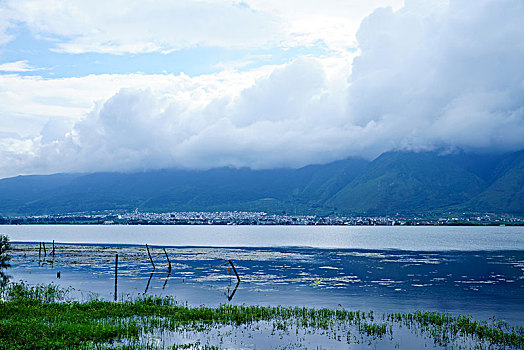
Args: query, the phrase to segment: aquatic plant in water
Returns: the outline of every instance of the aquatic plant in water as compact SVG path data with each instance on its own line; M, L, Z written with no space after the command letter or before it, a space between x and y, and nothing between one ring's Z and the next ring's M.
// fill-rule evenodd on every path
M247 347L258 334L277 342L264 347L293 348L315 347L309 341L319 338L321 342L330 342L334 344L369 343L384 342L392 346L399 344L396 336L401 333L405 341L406 336L403 332L409 330L413 339L417 339L423 347L428 337L435 347L446 348L455 344L464 349L524 348L524 329L512 327L505 323L491 324L475 321L469 317L431 312L376 314L371 311L367 312L339 309L269 306L222 305L217 307L189 307L171 297L156 297L150 296L118 302L95 300L81 303L67 298L68 291L53 285L32 286L24 283L10 283L0 289L0 349L68 349L73 348L96 349L206 349ZM236 346L231 344L232 339L241 343Z

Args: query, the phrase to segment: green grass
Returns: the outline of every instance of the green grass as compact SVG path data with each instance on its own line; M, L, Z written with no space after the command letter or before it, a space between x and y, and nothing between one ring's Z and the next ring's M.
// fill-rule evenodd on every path
M347 336L347 341L375 340L389 337L394 340L394 329L403 326L415 330L431 338L436 345L445 346L457 340L468 339L465 343L473 348L524 348L524 328L514 328L504 323L491 325L473 320L469 317L427 312L382 314L378 316L372 312L353 311L342 309L288 307L240 306L223 305L216 307L189 307L170 297L147 297L119 302L96 300L81 302L67 299L67 291L52 285L36 286L19 283L8 285L0 290L0 349L150 349L165 348L162 344L156 345L148 341L147 336L158 332L185 332L206 333L223 326L260 328L261 323L270 326L272 334L302 330L309 332L318 331L328 339L331 334L334 339L342 334ZM215 349L217 344L200 344L199 339L188 343L171 345L172 349ZM352 330L354 335L350 338Z

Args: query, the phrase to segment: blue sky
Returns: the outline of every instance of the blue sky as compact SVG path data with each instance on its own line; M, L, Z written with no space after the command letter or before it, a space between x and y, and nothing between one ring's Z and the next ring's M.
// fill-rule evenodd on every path
M524 5L521 0L333 0L322 1L276 0L185 0L173 1L103 0L0 0L0 177L28 174L76 171L131 171L166 168L206 168L224 166L260 168L297 167L351 157L373 158L389 150L461 149L477 152L500 152L524 148L524 72L520 63L524 61Z
M329 9L326 13L316 12L324 6L301 4L306 9L302 13L293 6L287 9L271 1L253 1L252 5L246 2L228 1L182 1L178 2L160 1L153 3L112 1L108 2L93 1L88 4L80 1L65 2L24 0L20 1L3 1L4 43L0 52L0 63L24 62L25 66L36 70L19 71L20 75L37 75L49 78L76 77L91 74L127 74L132 73L155 74L178 74L182 72L191 76L215 73L232 64L249 61L234 68L246 70L261 65L282 64L302 55L330 55L335 50L356 50L354 36L359 22L378 5L398 5L399 1L388 0L372 1L369 5L355 4L343 7L338 1L327 2L325 6ZM330 32L338 29L343 44L330 42ZM354 13L352 19L344 21L343 13ZM337 9L343 8L341 15L333 16ZM304 28L304 22L313 28Z
M220 72L230 65L240 71L245 71L264 65L279 65L289 62L297 57L308 55L317 56L325 56L333 53L321 40L306 46L255 48L247 50L240 48L201 46L190 47L164 53L155 51L142 53L117 54L93 52L79 54L56 51L56 43L64 40L57 37L35 37L24 24L20 24L7 32L14 38L3 46L0 56L0 62L6 63L13 62L24 62L29 69L25 71L16 72L22 76L41 76L47 78L56 78L79 77L91 74L129 74L133 73L150 74L177 74L184 73L190 76L195 76ZM348 51L356 51L356 48L347 47Z

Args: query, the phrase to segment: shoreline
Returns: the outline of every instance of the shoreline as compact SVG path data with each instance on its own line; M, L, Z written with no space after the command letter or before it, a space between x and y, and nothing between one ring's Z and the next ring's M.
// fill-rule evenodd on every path
M87 225L85 226L94 225L125 226L329 226L352 227L356 227L389 226L424 226L447 227L495 227L499 226L514 227L520 227L524 226L524 222L513 223L504 221L484 223L464 223L460 222L456 223L437 224L421 223L415 223L398 225L376 224L327 224L284 224L280 223L262 224L238 223L180 223L158 222L145 222L107 223L103 221L94 221L90 222L76 221L59 222L51 221L36 221L34 222L29 222L19 223L15 222L5 223L0 223L0 227L4 226L17 225L23 226L24 225L30 226L35 225Z

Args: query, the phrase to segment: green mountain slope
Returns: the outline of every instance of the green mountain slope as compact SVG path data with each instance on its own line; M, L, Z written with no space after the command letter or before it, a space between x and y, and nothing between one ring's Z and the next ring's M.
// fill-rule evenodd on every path
M466 203L463 207L480 212L485 211L500 212L514 214L524 216L524 151L520 151L506 157L495 170L494 173L498 174L497 179L483 192Z
M440 156L436 153L426 152L421 153L405 152L390 152L382 155L373 161L364 173L362 174L327 201L326 205L335 207L337 211L372 215L377 214L394 214L398 212L420 213L428 210L432 210L464 202L481 193L487 186L486 181L478 176L457 164L455 156Z
M0 215L35 215L108 210L177 211L217 211L232 210L265 211L269 213L310 214L326 215L330 213L345 214L383 215L398 213L422 213L441 210L510 213L524 215L524 151L502 155L474 155L463 153L440 155L435 152L391 152L383 154L371 162L359 159L348 159L321 165L312 165L297 169L260 170L224 168L203 171L187 170L162 170L128 174L122 173L64 174L42 176L21 176L0 180Z
M313 165L298 169L257 170L224 168L203 171L181 170L163 170L130 174L116 173L105 173L66 175L55 175L32 177L19 177L0 180L0 214L4 215L25 214L34 215L84 211L95 211L120 209L127 210L135 209L157 211L213 210L262 210L270 212L310 212L324 194L336 193L343 185L361 172L368 162L357 159L350 159L323 165Z

